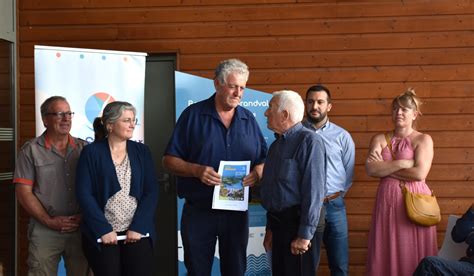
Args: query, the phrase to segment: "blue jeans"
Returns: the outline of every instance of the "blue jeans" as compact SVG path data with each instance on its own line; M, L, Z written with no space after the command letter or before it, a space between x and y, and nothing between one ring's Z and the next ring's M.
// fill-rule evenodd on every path
M474 264L469 262L461 261L456 261L446 260L436 256L429 256L431 257L426 257L421 261L413 275L416 276L430 276L434 275L447 276L459 276L463 275L468 276L474 275Z
M341 275L348 275L349 254L348 243L348 230L346 212L344 200L342 196L340 196L324 204L326 212L324 233L323 240L327 253L330 271L332 276Z

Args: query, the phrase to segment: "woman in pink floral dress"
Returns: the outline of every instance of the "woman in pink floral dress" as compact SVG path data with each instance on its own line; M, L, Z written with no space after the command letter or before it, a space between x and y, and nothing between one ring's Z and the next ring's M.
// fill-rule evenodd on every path
M436 226L429 227L419 226L411 222L407 217L401 190L400 183L403 182L411 192L430 194L431 192L425 182L430 169L433 157L433 141L429 135L421 133L414 129L414 123L421 114L419 107L421 102L413 90L409 90L395 98L392 103L392 119L395 129L389 134L389 138L395 158L393 159L385 137L384 133L378 134L372 138L366 163L367 175L381 179L378 189L372 217L372 222L368 240L367 269L367 275L382 276L405 276L412 275L421 259L428 256L437 254L437 247Z

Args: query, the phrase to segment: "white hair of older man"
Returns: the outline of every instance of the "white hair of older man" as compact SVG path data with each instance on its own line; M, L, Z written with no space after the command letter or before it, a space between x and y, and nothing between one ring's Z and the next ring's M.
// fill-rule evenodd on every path
M289 113L289 118L292 123L297 123L303 120L304 114L305 106L302 98L297 92L289 90L283 90L277 91L272 93L273 97L279 97L279 105L278 112L285 110Z

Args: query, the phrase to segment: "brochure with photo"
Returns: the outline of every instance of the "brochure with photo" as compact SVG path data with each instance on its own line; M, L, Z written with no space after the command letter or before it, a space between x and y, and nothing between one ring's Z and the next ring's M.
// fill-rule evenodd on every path
M250 161L221 161L219 167L218 172L222 178L222 183L214 188L212 207L214 209L244 211L248 210L249 187L243 187L242 181L245 176L249 174L250 168Z

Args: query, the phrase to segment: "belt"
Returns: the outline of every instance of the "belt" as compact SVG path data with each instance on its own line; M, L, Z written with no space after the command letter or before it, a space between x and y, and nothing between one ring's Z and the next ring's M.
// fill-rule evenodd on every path
M341 192L337 192L335 193L325 197L323 201L325 202L323 203L326 203L340 196L341 194Z

